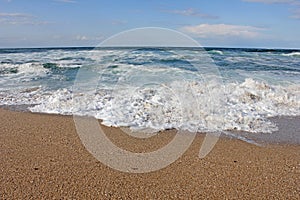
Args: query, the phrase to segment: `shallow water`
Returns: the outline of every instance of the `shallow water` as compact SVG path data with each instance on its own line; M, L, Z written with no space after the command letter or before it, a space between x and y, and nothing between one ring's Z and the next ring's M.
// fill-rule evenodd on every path
M300 143L300 118L299 116L293 117L282 116L280 117L276 117L269 119L278 126L278 130L273 132L270 134L258 133L260 134L243 133L240 134L244 135L246 138L261 144L269 143L274 144L295 144L299 145Z
M244 132L243 137L250 140L278 142L298 143L297 137L300 112L300 50L229 49L219 48L137 48L104 48L100 49L86 48L53 48L51 49L0 49L0 104L11 106L18 109L29 108L33 112L64 114L89 115L103 120L103 124L110 126L128 126L135 130L147 129L151 132L174 128L188 130L194 132L229 132L238 136Z

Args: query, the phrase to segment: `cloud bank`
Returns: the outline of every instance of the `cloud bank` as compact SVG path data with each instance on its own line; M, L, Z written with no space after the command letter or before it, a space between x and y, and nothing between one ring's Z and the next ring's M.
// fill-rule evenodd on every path
M29 14L23 13L0 13L0 24L9 25L38 25L49 24L49 22L44 21L40 21L34 16Z
M182 27L181 30L187 33L189 33L195 36L196 37L202 38L223 37L223 38L230 37L249 38L253 38L257 37L261 35L261 31L265 30L264 29L256 27L250 26L244 26L225 24L201 24L199 25Z
M53 0L57 2L68 3L78 3L74 0Z
M190 9L180 10L164 10L164 12L168 13L181 15L186 16L191 16L198 17L206 19L217 19L220 17L213 15L207 14L197 11L192 8L188 8Z
M245 2L254 2L259 3L274 4L298 4L299 6L300 2L299 0L242 0Z

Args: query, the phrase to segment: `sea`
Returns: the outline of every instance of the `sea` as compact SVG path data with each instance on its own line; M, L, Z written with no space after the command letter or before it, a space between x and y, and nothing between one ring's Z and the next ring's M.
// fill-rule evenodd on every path
M300 89L300 50L285 49L225 48L170 47L166 48L158 47L84 47L74 48L28 48L0 49L0 105L9 108L37 113L48 113L55 114L88 116L100 119L103 125L115 127L128 127L135 131L144 131L148 134L170 129L185 130L202 133L214 133L219 132L249 141L255 138L277 138L276 133L289 136L280 136L278 140L286 140L299 143Z

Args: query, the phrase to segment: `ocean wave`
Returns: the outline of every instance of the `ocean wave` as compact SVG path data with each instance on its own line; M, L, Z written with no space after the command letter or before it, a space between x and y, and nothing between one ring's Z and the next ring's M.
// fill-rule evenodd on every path
M220 50L209 50L208 53L214 54L223 55L224 53Z
M26 76L45 76L49 70L43 67L43 65L39 63L32 63L14 64L8 64L4 63L6 64L0 64L0 74L16 74Z
M221 86L215 83L204 84L195 82L174 82L167 85L161 85L156 88L130 88L112 91L103 90L96 92L86 93L74 93L74 91L66 89L56 91L42 101L40 104L29 109L33 112L39 112L63 114L89 115L103 120L103 125L119 127L124 126L130 127L135 130L149 128L156 131L168 129L172 128L193 131L205 131L210 132L230 130L236 130L252 132L263 132L268 133L277 130L277 126L269 121L268 117L284 115L293 116L300 115L300 85L294 85L286 87L269 85L263 82L259 82L252 79L246 79L242 84L232 83Z
M286 53L280 54L283 56L297 57L300 57L300 52L292 52L290 53Z
M273 132L277 127L269 121L269 117L284 115L300 115L299 106L299 60L290 58L300 55L296 50L290 54L291 50L278 51L227 49L209 49L207 54L217 54L212 56L217 66L212 65L212 61L206 53L197 49L172 49L168 50L142 49L116 49L106 50L96 49L87 51L83 49L69 50L62 49L34 50L18 50L0 53L0 104L13 105L25 104L36 105L29 108L33 112L39 112L65 114L90 115L102 120L106 126L128 126L134 129L150 128L156 131L173 128L194 131L213 131L236 130L255 132ZM79 67L85 72L100 75L98 91L74 92L74 84ZM215 66L216 79L224 81L224 84L213 82L202 82L211 71L201 67L204 62L210 68ZM117 84L121 81L129 83L130 87L120 89ZM155 85L139 87L145 83L151 83L155 81Z

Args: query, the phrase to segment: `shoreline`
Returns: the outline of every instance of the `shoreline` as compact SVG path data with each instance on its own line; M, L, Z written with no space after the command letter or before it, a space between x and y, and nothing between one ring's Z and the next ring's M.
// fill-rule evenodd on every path
M60 199L64 198L81 199L85 198L112 199L122 198L127 199L182 199L225 198L252 199L256 198L299 199L300 145L269 144L263 147L256 146L236 139L221 138L206 158L199 159L198 155L203 139L203 134L198 134L189 149L175 162L161 170L143 174L132 174L117 171L108 167L97 160L84 148L76 132L72 116L9 111L5 109L0 109L0 122L1 126L0 139L1 158L0 163L1 175L0 184L0 199L48 198ZM122 132L117 128L105 128L109 138L118 146L133 152L146 152L161 148L170 141L175 134L171 131L165 131L149 139L142 139L132 138Z
M300 116L278 116L274 117L267 118L278 126L278 130L271 133L255 133L240 131L234 131L236 130L229 131L225 131L219 136L222 138L226 138L240 140L251 144L262 145L300 145ZM33 105L29 105L23 104L25 105L0 105L0 110L6 110L16 112L28 113L32 114L43 115L54 115L60 116L73 117L73 115L67 115L52 113L44 113L32 112L27 109ZM198 132L197 135L204 135L207 133ZM114 127L106 127L109 128L116 128ZM100 119L97 120L101 123ZM102 127L107 128L103 125ZM167 131L165 130L160 132ZM175 131L177 130L172 130Z
M223 49L230 49L232 50L239 49L256 50L260 50L260 52L267 51L272 51L277 50L284 51L282 50L289 51L300 51L300 48L296 48L278 47L252 47L248 46L248 47L228 46L213 46L193 47L182 47L180 46L176 47L170 46L172 47L154 47L150 46L152 48L201 48L206 50ZM55 49L53 50L60 49L68 49L72 50L75 49L92 50L100 47L94 46L43 46L23 47L18 47L14 46L16 47L0 47L0 50L21 50L26 49L24 50L31 49ZM123 48L134 48L134 49L143 47L143 46L137 46L129 47L131 46L126 47L122 46L117 46L113 47L102 47L102 49L106 49ZM144 46L146 49L148 46Z

